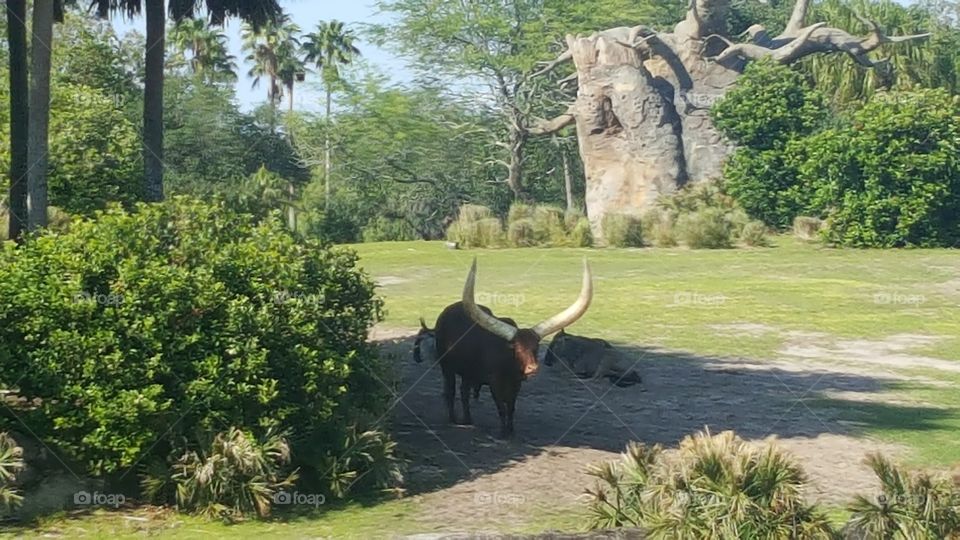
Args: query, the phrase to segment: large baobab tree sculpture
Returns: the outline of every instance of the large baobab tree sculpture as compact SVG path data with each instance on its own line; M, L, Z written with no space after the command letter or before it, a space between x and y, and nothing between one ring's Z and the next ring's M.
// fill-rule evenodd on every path
M797 0L785 30L774 38L762 25L754 25L736 39L726 35L725 16L731 0L691 0L685 19L670 32L658 32L644 25L608 29L585 36L566 35L566 50L534 75L541 75L570 60L575 64L577 72L560 82L578 84L576 101L557 119L538 121L529 131L536 135L549 134L575 123L587 180L586 205L595 234L600 234L601 217L608 212L638 214L650 206L659 194L670 193L685 183L720 176L723 159L733 150L714 128L708 113L710 106L733 85L748 61L765 59L788 64L810 54L843 52L865 68L885 67L885 63L872 60L868 54L884 44L923 38L930 34L887 37L875 22L860 18L868 28L867 36L857 37L821 22L805 25L811 0Z

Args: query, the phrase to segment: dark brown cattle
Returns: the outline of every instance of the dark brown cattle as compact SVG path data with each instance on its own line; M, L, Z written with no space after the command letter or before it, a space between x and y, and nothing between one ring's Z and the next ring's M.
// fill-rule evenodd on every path
M580 296L569 308L531 328L520 329L511 319L495 317L489 309L474 303L474 288L476 265L475 259L464 288L462 301L446 307L438 318L434 331L437 357L442 369L444 382L444 395L451 423L457 421L455 411L456 377L460 375L461 401L463 412L463 423L472 423L469 406L469 394L471 390L478 394L480 385L488 385L499 414L502 438L512 434L515 404L522 380L536 373L538 367L537 356L540 340L572 323L585 313L592 298L592 282L589 269L585 260L582 286Z

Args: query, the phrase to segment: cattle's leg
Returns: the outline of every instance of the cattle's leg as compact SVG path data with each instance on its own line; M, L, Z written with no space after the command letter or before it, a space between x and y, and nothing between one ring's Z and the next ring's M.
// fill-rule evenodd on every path
M520 386L519 382L511 387L505 398L506 422L505 432L506 436L512 436L514 432L514 419L515 405L518 394L519 394Z
M450 423L456 423L456 416L454 407L454 403L456 386L456 374L451 370L443 369L444 389L444 396L446 405L448 409L449 419Z
M496 382L489 385L492 398L497 408L498 414L500 421L500 431L499 438L507 438L510 434L507 428L507 409L504 397L504 389Z
M463 424L469 425L472 424L472 419L470 411L470 403L469 405L471 391L474 387L474 385L464 377L461 376L460 394L463 413Z

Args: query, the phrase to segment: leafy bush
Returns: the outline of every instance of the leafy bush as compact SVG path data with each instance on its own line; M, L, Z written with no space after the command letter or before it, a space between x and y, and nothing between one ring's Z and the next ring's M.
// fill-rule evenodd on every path
M417 239L417 234L413 227L406 220L378 216L370 221L362 230L363 242L403 241L412 240Z
M18 412L19 419L48 446L97 475L122 471L141 461L171 464L187 451L203 446L200 434L216 432L225 425L258 432L289 432L295 466L311 471L326 456L339 449L350 424L381 412L387 403L378 375L384 369L367 339L368 328L380 317L381 301L374 296L372 282L356 268L356 254L297 239L275 218L255 224L251 217L187 199L175 198L160 204L140 205L134 214L113 207L93 220L74 221L66 233L45 232L18 249L8 245L0 253L0 384L38 405Z
M643 232L641 220L637 217L624 214L608 213L603 216L602 221L602 232L607 245L615 247L641 247L643 244Z
M941 90L924 90L889 95L877 94L843 127L827 130L804 140L810 156L800 168L804 191L812 193L812 209L829 220L824 234L827 240L835 244L855 247L960 246L960 153L957 142L960 138L960 97L952 96Z
M21 504L23 498L13 486L17 473L23 469L24 463L22 458L23 450L8 433L0 433L0 516L6 515L13 509Z
M716 128L739 146L759 150L778 148L791 139L811 133L824 123L829 114L822 95L809 87L800 73L789 67L769 61L757 61L749 64L734 88L712 107L710 112Z
M707 432L687 437L681 442L677 459L667 459L659 445L651 447L635 443L628 445L620 462L608 462L592 468L590 474L598 479L596 487L588 492L592 528L631 526L644 528L651 538L763 539L799 538L808 539L833 538L835 534L823 512L804 502L801 495L807 478L795 462L771 444L761 448L750 446L732 432L728 431L714 436Z
M536 245L536 241L534 233L534 224L532 219L528 218L521 218L510 222L507 237L508 244L513 247L531 247Z
M172 490L179 509L204 515L229 519L238 519L249 513L264 517L270 514L274 499L280 491L295 484L297 473L289 471L290 449L285 439L274 434L267 434L262 441L237 428L230 428L227 432L217 433L205 451L188 450L173 464L172 471L161 470L144 475L141 481L145 495L152 500L166 503Z
M883 496L872 498L858 496L848 508L852 514L846 529L849 536L890 540L935 539L956 538L960 533L960 513L957 506L957 499L960 493L957 485L949 480L924 473L913 475L903 472L879 454L869 455L866 461L878 478Z
M678 238L687 246L694 249L708 249L729 248L733 246L734 227L729 218L729 214L718 208L705 208L695 212L681 215L678 217L675 227Z
M573 247L591 247L593 244L593 237L590 223L588 219L584 217L581 217L572 228L569 235L569 244Z
M797 237L804 240L813 240L817 238L823 226L823 222L819 218L806 216L797 216L793 222L793 234Z
M767 227L762 222L754 220L747 223L742 229L738 236L740 241L746 246L757 247L767 247L770 243L767 234Z
M803 210L807 203L810 194L799 189L800 179L799 165L803 162L805 150L802 138L785 143L785 147L772 150L756 150L748 148L738 148L724 165L724 189L745 209L749 216L779 230L787 229L796 215Z

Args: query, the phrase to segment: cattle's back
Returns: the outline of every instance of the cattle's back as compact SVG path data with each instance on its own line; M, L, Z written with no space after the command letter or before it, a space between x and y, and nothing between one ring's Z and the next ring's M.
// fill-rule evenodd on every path
M510 351L508 342L476 324L470 317L463 306L461 301L449 306L442 311L436 322L436 348L441 365L479 381L485 381L494 366L489 364L503 359L505 354L509 355ZM478 306L488 313L493 313L484 306Z

